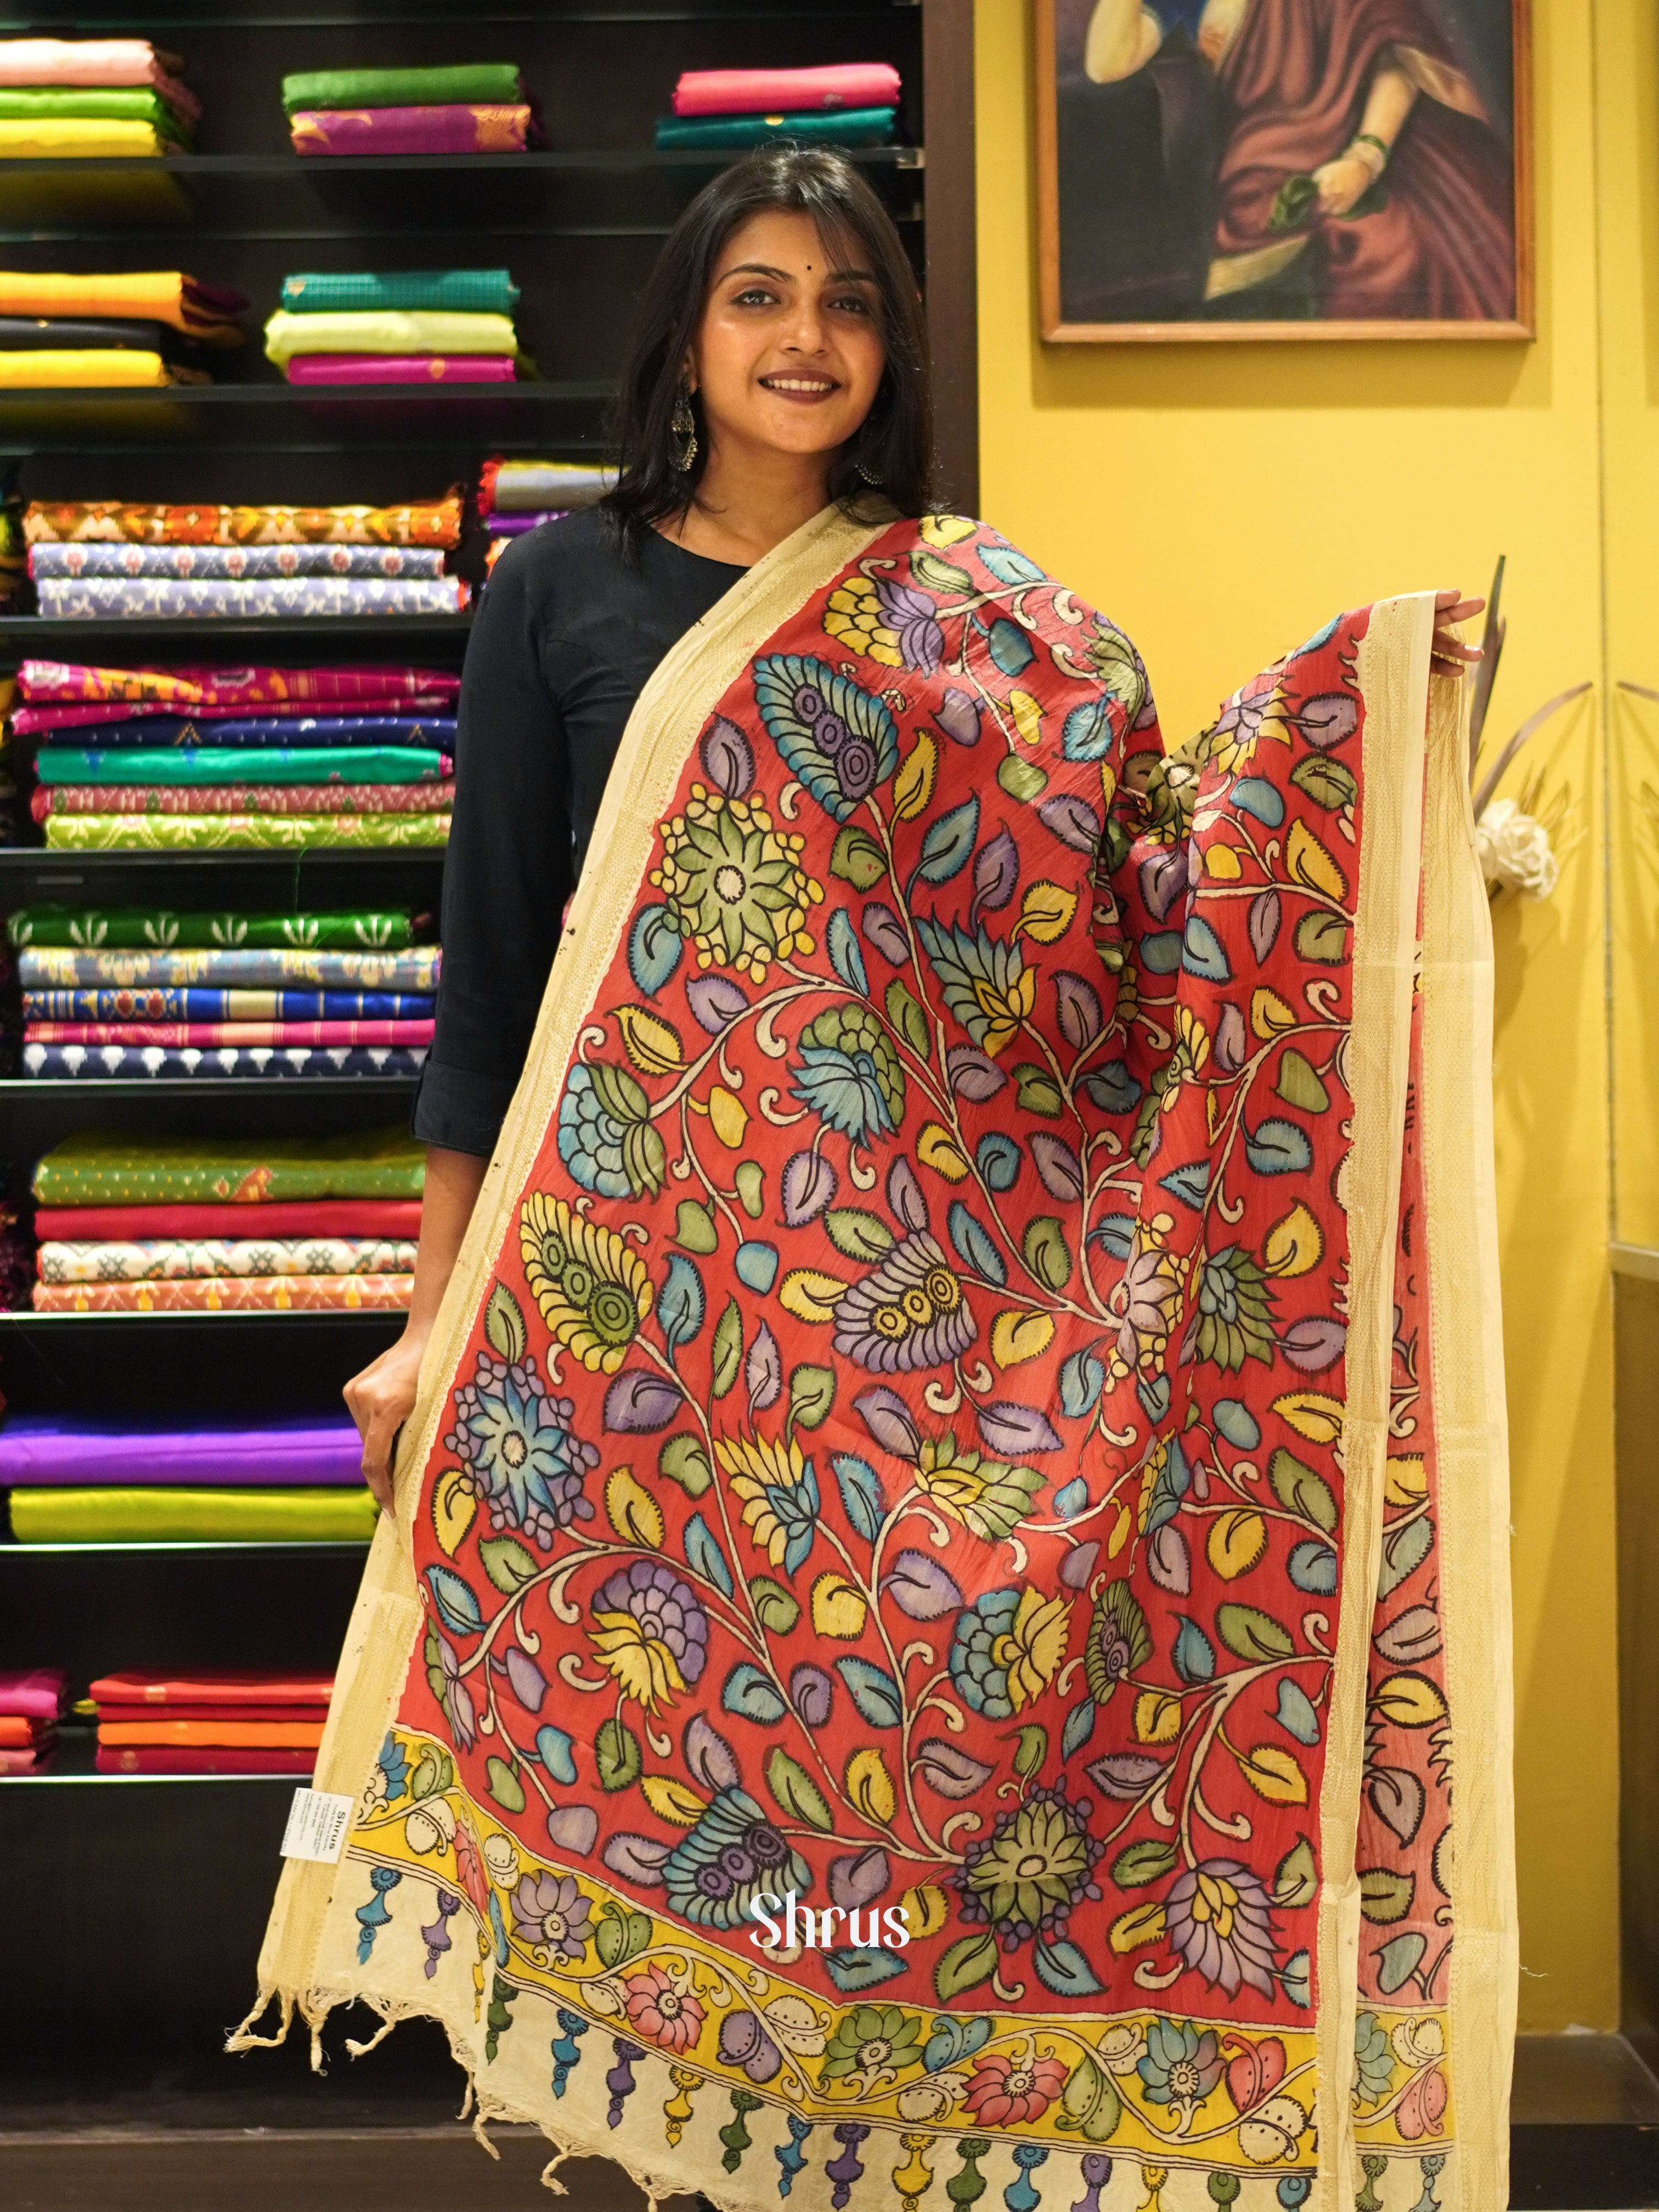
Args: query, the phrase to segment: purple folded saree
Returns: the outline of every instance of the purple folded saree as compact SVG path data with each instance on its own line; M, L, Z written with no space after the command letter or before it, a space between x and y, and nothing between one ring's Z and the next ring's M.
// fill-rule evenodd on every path
M0 1487L117 1485L258 1487L358 1486L361 1483L361 1446L356 1427L347 1419L277 1421L258 1426L203 1425L193 1429L166 1429L124 1421L21 1415L9 1417L0 1430Z
M525 534L545 523L562 519L569 509L553 508L515 513L492 512L484 520L485 531L491 538L505 538Z
M290 117L291 138L295 152L301 155L382 155L525 152L532 112L528 106L454 103L434 106L301 111Z

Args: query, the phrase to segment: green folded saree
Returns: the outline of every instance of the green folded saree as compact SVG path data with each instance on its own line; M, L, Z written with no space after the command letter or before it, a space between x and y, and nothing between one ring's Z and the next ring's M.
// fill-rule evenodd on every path
M37 1164L31 1185L37 1202L49 1206L182 1204L355 1199L418 1199L423 1188L425 1152L404 1126L326 1137L275 1136L248 1143L178 1135L136 1138L113 1131L82 1130L64 1138Z
M100 950L204 949L401 950L411 943L410 919L407 913L266 914L178 912L164 908L74 908L51 902L16 908L8 919L6 933L11 945Z
M187 749L125 750L42 747L37 757L36 773L41 784L54 785L206 787L325 783L398 784L439 781L442 775L444 756L433 749L410 747L231 748L207 746Z
M0 88L0 121L36 121L89 119L131 120L149 124L160 135L184 148L191 143L191 126L152 88L138 87L100 88L76 87Z
M369 1541L374 1532L378 1510L368 1489L293 1489L64 1487L14 1489L9 1498L12 1533L20 1544L166 1542L284 1542Z
M696 150L743 149L775 137L859 149L887 144L892 140L896 108L879 107L759 115L664 117L654 126L654 143L657 150Z
M290 74L283 79L282 93L284 112L290 117L299 111L461 104L516 104L521 98L520 71L516 64L501 64L398 69L336 70Z
M272 816L216 815L137 816L123 814L51 816L46 824L46 845L52 849L80 851L213 850L422 848L441 847L447 842L451 817L447 812L408 814L344 814Z
M422 311L309 312L297 315L279 310L265 324L265 353L279 367L295 356L319 353L387 354L404 356L514 355L518 346L512 319L504 314Z
M460 269L446 270L381 273L294 273L283 279L281 307L294 313L396 311L437 311L512 316L520 299L520 289L506 269Z

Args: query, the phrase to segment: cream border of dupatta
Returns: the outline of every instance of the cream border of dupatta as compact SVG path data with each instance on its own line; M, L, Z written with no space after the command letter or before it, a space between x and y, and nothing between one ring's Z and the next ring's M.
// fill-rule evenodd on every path
M660 819L684 773L690 739L747 663L813 593L860 556L898 519L890 510L875 525L853 520L832 505L822 510L751 568L667 654L643 689L623 732L591 841L590 852L555 959L526 1063L423 1358L417 1397L397 1453L395 1516L381 1516L346 1637L312 1788L357 1798L393 1716L424 1623L414 1574L410 1528L422 1474L434 1445L452 1379L521 1191L547 1133L584 1018L611 963L649 866ZM285 1859L258 1963L259 2004L227 2045L232 2051L261 2040L251 2027L274 1996L281 2002L283 2033L296 2005L313 2029L313 2064L321 2063L316 2033L331 2005L353 1994L316 1986L317 1954L338 1869L332 1865Z
M1351 1231L1345 1424L1345 1550L1320 1817L1317 2122L1322 2160L1310 2212L1345 2212L1361 2179L1350 2099L1362 1919L1355 1853L1363 1775L1368 1659L1381 1558L1382 1488L1389 1434L1393 1303L1414 974L1423 988L1422 1079L1417 1097L1425 1184L1421 1263L1427 1268L1448 1700L1456 1753L1455 1925L1446 2017L1453 2145L1439 2187L1443 2212L1499 2212L1507 2203L1509 2077L1518 1959L1513 1862L1511 1658L1507 1563L1508 1486L1491 1104L1492 958L1487 896L1475 853L1467 770L1467 687L1430 675L1432 594L1377 602L1357 659L1364 705L1363 830L1356 907L1348 1087L1353 1102L1352 1142L1344 1196Z

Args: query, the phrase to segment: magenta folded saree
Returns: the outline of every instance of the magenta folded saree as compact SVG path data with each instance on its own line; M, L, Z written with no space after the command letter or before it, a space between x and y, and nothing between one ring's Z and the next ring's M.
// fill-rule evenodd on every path
M507 382L515 380L518 362L515 355L417 356L322 354L292 356L283 367L289 383L306 385L434 384L447 382Z
M385 710L380 702L458 697L460 680L449 672L385 666L351 666L309 668L235 667L108 668L28 658L19 667L18 685L21 696L32 706L127 703L171 711L314 711L319 706L347 707L358 714Z
M9 1414L0 1427L0 1488L154 1485L197 1486L361 1486L361 1443L349 1419L300 1420L240 1427L160 1428L137 1422Z
M55 1721L63 1711L67 1694L68 1675L63 1668L42 1668L27 1670L0 1670L0 1715L15 1716L39 1721Z
M902 94L899 71L888 64L855 64L792 69L727 69L683 72L676 84L672 104L675 115L744 114L896 106Z
M1491 1129L1490 919L1471 828L1462 686L1431 678L1431 594L1345 613L1241 688L1200 741L1166 759L1144 669L1126 636L991 529L954 516L872 526L827 509L750 570L656 669L625 731L522 1079L434 1332L339 1673L316 1781L354 1806L339 1864L288 1864L259 1964L261 1992L315 2023L347 2002L441 2019L483 2114L537 2124L562 2153L620 2158L653 2198L698 2191L732 2211L912 2212L921 2204L1137 2212L1503 2206L1517 1952L1511 1857L1504 1425Z
M302 155L398 155L524 152L532 115L528 105L452 104L383 108L298 111L290 117L291 138L295 152Z
M250 1023L79 1023L39 1022L25 1024L25 1043L214 1048L256 1047L429 1046L436 1024L430 1020L369 1020Z

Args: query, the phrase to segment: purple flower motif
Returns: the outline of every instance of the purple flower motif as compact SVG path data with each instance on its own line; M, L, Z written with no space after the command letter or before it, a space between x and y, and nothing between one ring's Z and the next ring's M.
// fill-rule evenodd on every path
M458 1747L469 1752L476 1742L476 1711L471 1691L461 1677L459 1657L454 1648L444 1633L434 1626L428 1632L436 1638L442 1684L441 1705Z
M914 586L884 576L876 581L876 597L884 622L896 634L905 665L931 675L938 667L944 653L944 640L935 603L929 595Z
M1269 1998L1274 1994L1273 1920L1270 1899L1261 1880L1248 1868L1231 1859L1217 1859L1182 1870L1173 1883L1165 1905L1166 1933L1170 1943L1212 1988L1219 1986L1231 1997L1245 1981Z
M775 2044L754 2013L746 2009L727 2014L722 2019L719 2041L719 2057L727 2065L742 2067L752 2081L761 2084L772 2079L781 2069L781 2056Z
M558 1529L592 1517L593 1507L581 1490L587 1474L599 1463L599 1449L575 1436L573 1400L550 1395L532 1355L511 1365L480 1350L473 1382L455 1391L455 1429L444 1438L445 1447L464 1462L471 1491L486 1503L494 1529L520 1529L543 1550L550 1549Z
M511 1900L515 1934L534 1949L545 1949L553 1959L576 1960L584 1956L590 1934L591 1904L572 1877L543 1872L534 1876L526 1873L520 1879Z
M708 1637L708 1619L695 1592L665 1563L641 1559L612 1574L591 1601L596 1625L592 1638L605 1665L629 1696L650 1713L671 1703L680 1690L696 1684L704 1669Z
M976 1335L976 1323L960 1283L940 1246L930 1233L908 1236L896 1245L880 1267L841 1295L835 1308L835 1350L874 1372L892 1373L946 1364L967 1349Z

